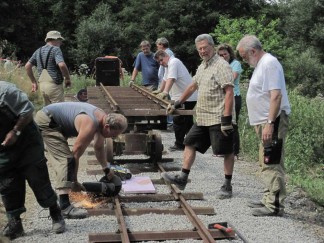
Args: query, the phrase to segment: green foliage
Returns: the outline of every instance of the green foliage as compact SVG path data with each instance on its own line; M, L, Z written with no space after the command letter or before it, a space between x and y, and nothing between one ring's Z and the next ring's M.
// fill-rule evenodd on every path
M320 56L321 61L324 61L324 20L323 16L324 8L323 1L319 0L311 0L307 1L301 0L288 0L285 4L281 4L282 11L284 11L285 23L283 28L287 36L287 40L289 44L294 46L299 51L304 51L307 47L312 46L317 50Z
M324 104L323 99L310 99L300 96L293 92L289 92L289 98L292 108L292 112L290 116L290 128L286 142L287 164L287 170L291 172L299 171L303 171L307 172L307 168L313 167L315 164L319 165L324 163L324 135L322 131L324 124L323 116L324 112Z
M240 39L246 34L256 35L262 43L264 49L268 52L270 52L277 56L284 56L284 53L282 49L282 41L283 37L278 30L279 19L271 20L267 19L265 15L262 15L257 18L245 18L247 17L237 18L233 19L227 16L220 16L219 23L211 34L214 37L217 44L224 43L228 43L235 48Z
M238 127L239 125L240 139L240 148L241 154L242 154L247 158L253 161L259 160L258 159L258 151L259 141L257 137L254 129L250 126L248 116L246 102L245 104L246 96L246 89L241 87L242 105L241 112L239 118Z
M256 18L251 17L249 18L244 17L238 18L233 19L227 16L220 16L219 23L211 34L215 39L216 44L228 43L235 49L237 45L240 40L244 35L249 34L256 35L262 43L264 50L276 56L279 60L284 58L291 53L291 49L284 46L283 36L279 32L278 28L280 21L279 19L268 19L265 15L261 15ZM249 66L245 63L243 63L243 68L245 71L243 74L243 78L250 77L252 71Z
M290 86L296 90L299 94L311 97L316 97L317 95L324 94L324 65L320 61L320 54L311 47L300 53L294 52L290 57L285 60L286 78Z
M73 51L75 60L78 60L78 64L84 63L88 63L93 60L97 57L108 55L118 55L118 50L116 49L116 45L112 45L112 43L118 43L120 40L122 32L112 16L110 8L107 4L99 4L99 5L89 18L85 19L81 21L77 29L76 33L76 38L77 48Z
M314 201L323 206L324 206L324 192L323 187L324 189L324 179L323 177L319 178L312 176L303 176L296 174L290 179L292 184L302 188L303 190L307 192L308 196ZM323 171L321 171L316 174L322 173L323 175Z
M87 78L87 77L83 75L81 76L75 75L71 75L71 77L72 87L69 89L65 89L65 92L71 94L75 94L81 89L86 89L87 87L91 87L95 86L96 82L95 80L91 78Z

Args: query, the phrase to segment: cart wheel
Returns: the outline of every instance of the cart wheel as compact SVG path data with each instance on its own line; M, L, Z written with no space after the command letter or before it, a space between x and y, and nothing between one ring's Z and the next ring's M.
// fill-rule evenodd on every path
M162 159L163 146L161 136L158 132L154 132L153 134L154 146L155 151L151 151L153 152L153 155L151 157L155 162L163 160Z
M132 175L131 173L127 173L126 175L126 179L131 179Z
M109 163L113 162L113 152L114 154L113 147L113 139L111 138L106 138L106 154L108 162L111 162Z

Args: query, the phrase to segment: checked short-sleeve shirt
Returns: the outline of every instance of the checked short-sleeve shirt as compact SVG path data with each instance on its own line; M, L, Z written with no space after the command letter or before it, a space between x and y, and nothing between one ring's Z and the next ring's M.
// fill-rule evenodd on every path
M197 83L198 87L198 98L196 106L196 122L198 126L210 126L222 123L221 122L221 117L224 113L225 97L224 87L228 85L234 86L233 83L233 77L232 70L228 62L219 56L215 54L211 59L207 61L203 61L197 70L196 74L193 78L193 81ZM232 109L233 120L235 116L234 109Z

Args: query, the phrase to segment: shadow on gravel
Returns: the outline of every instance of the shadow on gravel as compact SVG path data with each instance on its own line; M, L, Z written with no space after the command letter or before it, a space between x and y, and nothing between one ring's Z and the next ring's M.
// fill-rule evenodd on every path
M299 188L294 188L292 192L288 194L285 202L286 206L286 216L295 220L319 226L323 228L318 230L314 229L318 233L320 237L324 239L324 229L323 231L324 223L324 207L319 205L312 201L307 197L306 193Z

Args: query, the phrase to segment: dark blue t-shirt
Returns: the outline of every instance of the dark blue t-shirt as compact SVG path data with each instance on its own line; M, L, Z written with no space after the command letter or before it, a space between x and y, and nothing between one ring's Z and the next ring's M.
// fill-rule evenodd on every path
M159 65L154 58L154 54L152 52L150 55L146 55L142 52L140 52L137 56L135 62L135 67L137 70L142 72L142 84L145 85L154 85L158 86L158 81L159 81L158 77L158 73Z

